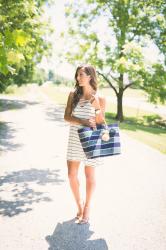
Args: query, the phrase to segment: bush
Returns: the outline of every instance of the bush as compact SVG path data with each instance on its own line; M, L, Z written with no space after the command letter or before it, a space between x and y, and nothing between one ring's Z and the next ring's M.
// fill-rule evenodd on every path
M7 94L13 94L17 91L18 87L16 84L14 84L9 86L5 89L4 93Z

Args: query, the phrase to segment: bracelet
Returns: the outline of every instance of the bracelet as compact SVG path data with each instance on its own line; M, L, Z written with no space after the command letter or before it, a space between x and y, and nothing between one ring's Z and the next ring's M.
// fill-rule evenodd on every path
M101 110L99 109L95 109L95 114L97 114L95 115L100 114Z

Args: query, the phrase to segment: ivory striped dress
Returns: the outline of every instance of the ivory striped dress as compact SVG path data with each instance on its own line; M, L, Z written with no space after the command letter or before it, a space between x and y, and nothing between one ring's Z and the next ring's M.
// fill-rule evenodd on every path
M82 148L78 134L78 129L84 126L80 125L72 125L74 124L70 125L69 135L67 151L67 160L72 161L78 161L83 162L85 166L90 166L95 167L101 164L101 162L100 158L91 159L87 159L85 154ZM95 117L95 109L92 105L89 100L87 100L81 99L78 103L74 110L73 109L72 115L78 118L87 119L88 119L91 117Z

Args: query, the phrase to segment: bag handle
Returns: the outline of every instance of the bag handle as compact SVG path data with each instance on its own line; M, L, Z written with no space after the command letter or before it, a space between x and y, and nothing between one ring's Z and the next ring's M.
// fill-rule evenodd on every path
M107 130L109 130L108 125L105 118L105 114L103 117L105 128ZM95 113L98 112L100 113L101 111L101 109L97 109L96 108ZM119 127L119 121L117 121L118 125Z
M107 129L108 129L108 125L105 118L105 115L103 115L104 124L106 128ZM101 113L101 109L95 109L95 113L97 116L97 114Z

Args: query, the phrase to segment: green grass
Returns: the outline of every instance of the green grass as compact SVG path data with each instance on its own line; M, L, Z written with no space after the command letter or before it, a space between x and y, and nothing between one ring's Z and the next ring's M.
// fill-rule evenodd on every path
M65 105L67 101L68 95L70 91L70 88L62 87L64 86L58 87L52 84L50 85L45 85L41 86L41 89L43 92L45 94L53 101L58 104L62 104Z
M121 126L122 131L126 132L127 134L133 138L138 140L156 149L165 154L166 154L166 134L163 130L156 128L146 127L139 125L124 124L126 123L122 124L121 124L120 128Z
M149 116L153 115L158 117L159 118L161 117L159 116L154 112L150 112L145 110L132 107L124 106L123 105L123 110L124 118L128 117L132 117L136 119L137 120L138 120L145 116ZM117 107L118 106L114 103L107 101L106 107L106 111L113 113L116 113Z
M159 116L152 114L154 115L143 116L138 119L131 117L125 117L125 121L121 123L119 123L121 131L125 132L127 134L131 137L140 141L156 149L165 154L166 154L166 128L164 124L162 125L158 125L157 123L159 119ZM107 123L115 122L115 113L112 113L106 112L106 119Z
M18 86L14 84L9 86L8 86L4 92L4 94L13 95L19 95L21 96L27 93L29 89L29 86L31 86L31 84L23 84L22 86L18 87Z

